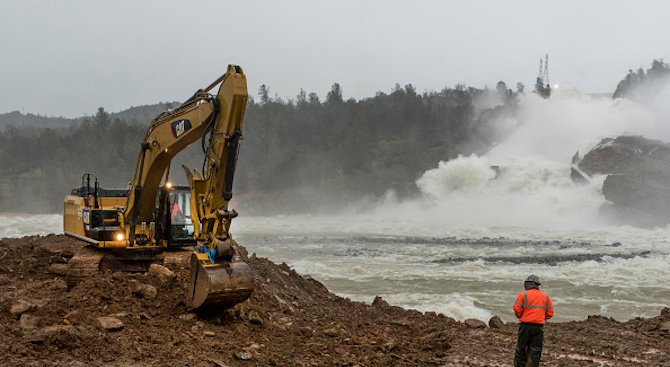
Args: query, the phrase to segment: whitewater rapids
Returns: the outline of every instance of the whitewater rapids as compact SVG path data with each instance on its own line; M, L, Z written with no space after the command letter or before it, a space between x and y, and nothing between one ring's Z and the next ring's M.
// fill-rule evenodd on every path
M332 292L369 304L377 294L397 306L442 313L460 320L473 317L486 321L494 314L513 321L512 304L527 274L536 273L555 302L557 321L577 320L595 314L626 320L639 316L656 316L662 308L670 305L670 227L647 230L607 224L597 214L604 199L600 191L603 177L595 177L585 186L570 181L570 159L576 151L585 152L602 138L625 134L639 134L668 141L670 136L667 111L639 106L621 100L595 99L575 92L545 100L531 95L521 101L517 120L500 122L508 137L485 155L462 157L438 164L416 181L421 196L410 200L397 200L392 190L375 204L362 204L348 212L315 216L301 215L250 217L242 214L234 221L231 232L248 250L277 262L285 262L301 273L322 281ZM62 232L60 215L0 215L0 238Z

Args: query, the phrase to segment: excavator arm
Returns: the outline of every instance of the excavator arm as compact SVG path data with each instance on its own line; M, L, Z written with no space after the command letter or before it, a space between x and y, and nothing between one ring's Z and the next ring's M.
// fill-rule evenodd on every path
M105 251L106 258L111 260L114 251L114 260L124 265L120 270L130 269L126 263L134 263L132 271L146 270L148 264L163 260L157 257L171 242L169 188L170 163L177 154L200 139L205 155L202 172L184 167L189 181L191 221L194 227L195 249L191 257L191 282L186 297L187 306L192 309L213 304L229 307L248 299L253 289L253 275L239 247L230 234L230 225L237 212L228 208L232 195L232 188L248 95L245 74L239 66L229 65L226 73L173 110L161 114L152 121L142 141L133 178L123 206L119 198L109 196L117 191L99 189L96 177L94 190L90 188L90 174L84 176L87 182L66 197L64 203L64 232ZM91 270L103 268L109 263L92 252L84 256L75 256L71 270L85 275ZM219 84L217 94L209 93Z
M191 219L194 226L194 236L197 246L191 257L191 281L186 297L187 306L192 309L211 304L231 306L247 299L253 290L253 276L238 247L229 232L231 221L237 214L234 210L230 211L228 205L232 197L232 185L237 161L239 142L242 136L243 119L248 96L246 78L240 66L230 65L226 73L203 90L196 92L194 96L175 110L161 115L153 121L145 136L141 148L131 190L124 215L128 228L129 246L133 246L137 236L137 224L155 218L154 205L163 178L167 181L170 162L175 155L197 140L202 139L205 156L202 172L192 171L184 166L189 182L191 202ZM217 95L212 95L208 92L220 83Z
M214 233L221 236L222 232L216 220L216 213L221 210L226 211L232 195L232 184L237 156L237 144L242 132L242 125L247 99L246 77L239 66L230 65L226 73L206 88L198 91L187 101L173 111L164 113L153 120L141 144L134 176L124 212L125 223L129 224L127 237L130 246L134 246L138 223L151 222L155 216L155 201L162 182L169 172L170 163L174 156L193 143L209 134L209 142L207 147L203 175L196 171L188 174L192 192L191 198L200 200L205 205L194 205L197 209L191 211L194 224L202 223L202 227L195 226L196 235ZM208 92L220 83L218 94L213 96Z

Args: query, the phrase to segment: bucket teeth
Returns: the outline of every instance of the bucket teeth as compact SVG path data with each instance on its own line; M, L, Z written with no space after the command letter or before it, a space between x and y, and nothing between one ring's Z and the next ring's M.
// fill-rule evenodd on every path
M212 264L208 263L207 260L201 260L195 252L191 256L191 274L186 303L189 309L195 309L204 306L216 306L225 308L229 308L248 299L253 290L253 274L249 265L245 262L240 260L238 256L234 256L232 261L223 261Z

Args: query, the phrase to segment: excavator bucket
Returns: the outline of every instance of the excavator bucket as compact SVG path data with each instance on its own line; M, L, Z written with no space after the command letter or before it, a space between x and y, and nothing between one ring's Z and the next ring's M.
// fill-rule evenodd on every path
M215 305L225 308L229 308L248 299L253 290L253 274L249 265L237 256L233 257L231 261L211 262L205 253L194 252L191 256L191 279L187 296L186 304L189 309L195 309L205 306Z

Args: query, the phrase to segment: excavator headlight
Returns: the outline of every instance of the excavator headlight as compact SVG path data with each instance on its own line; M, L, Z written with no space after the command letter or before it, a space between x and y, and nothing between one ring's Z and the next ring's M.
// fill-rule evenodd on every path
M123 241L125 237L123 233L116 233L115 236L116 241Z
M168 182L165 184L166 188L171 189L173 185L171 182Z

